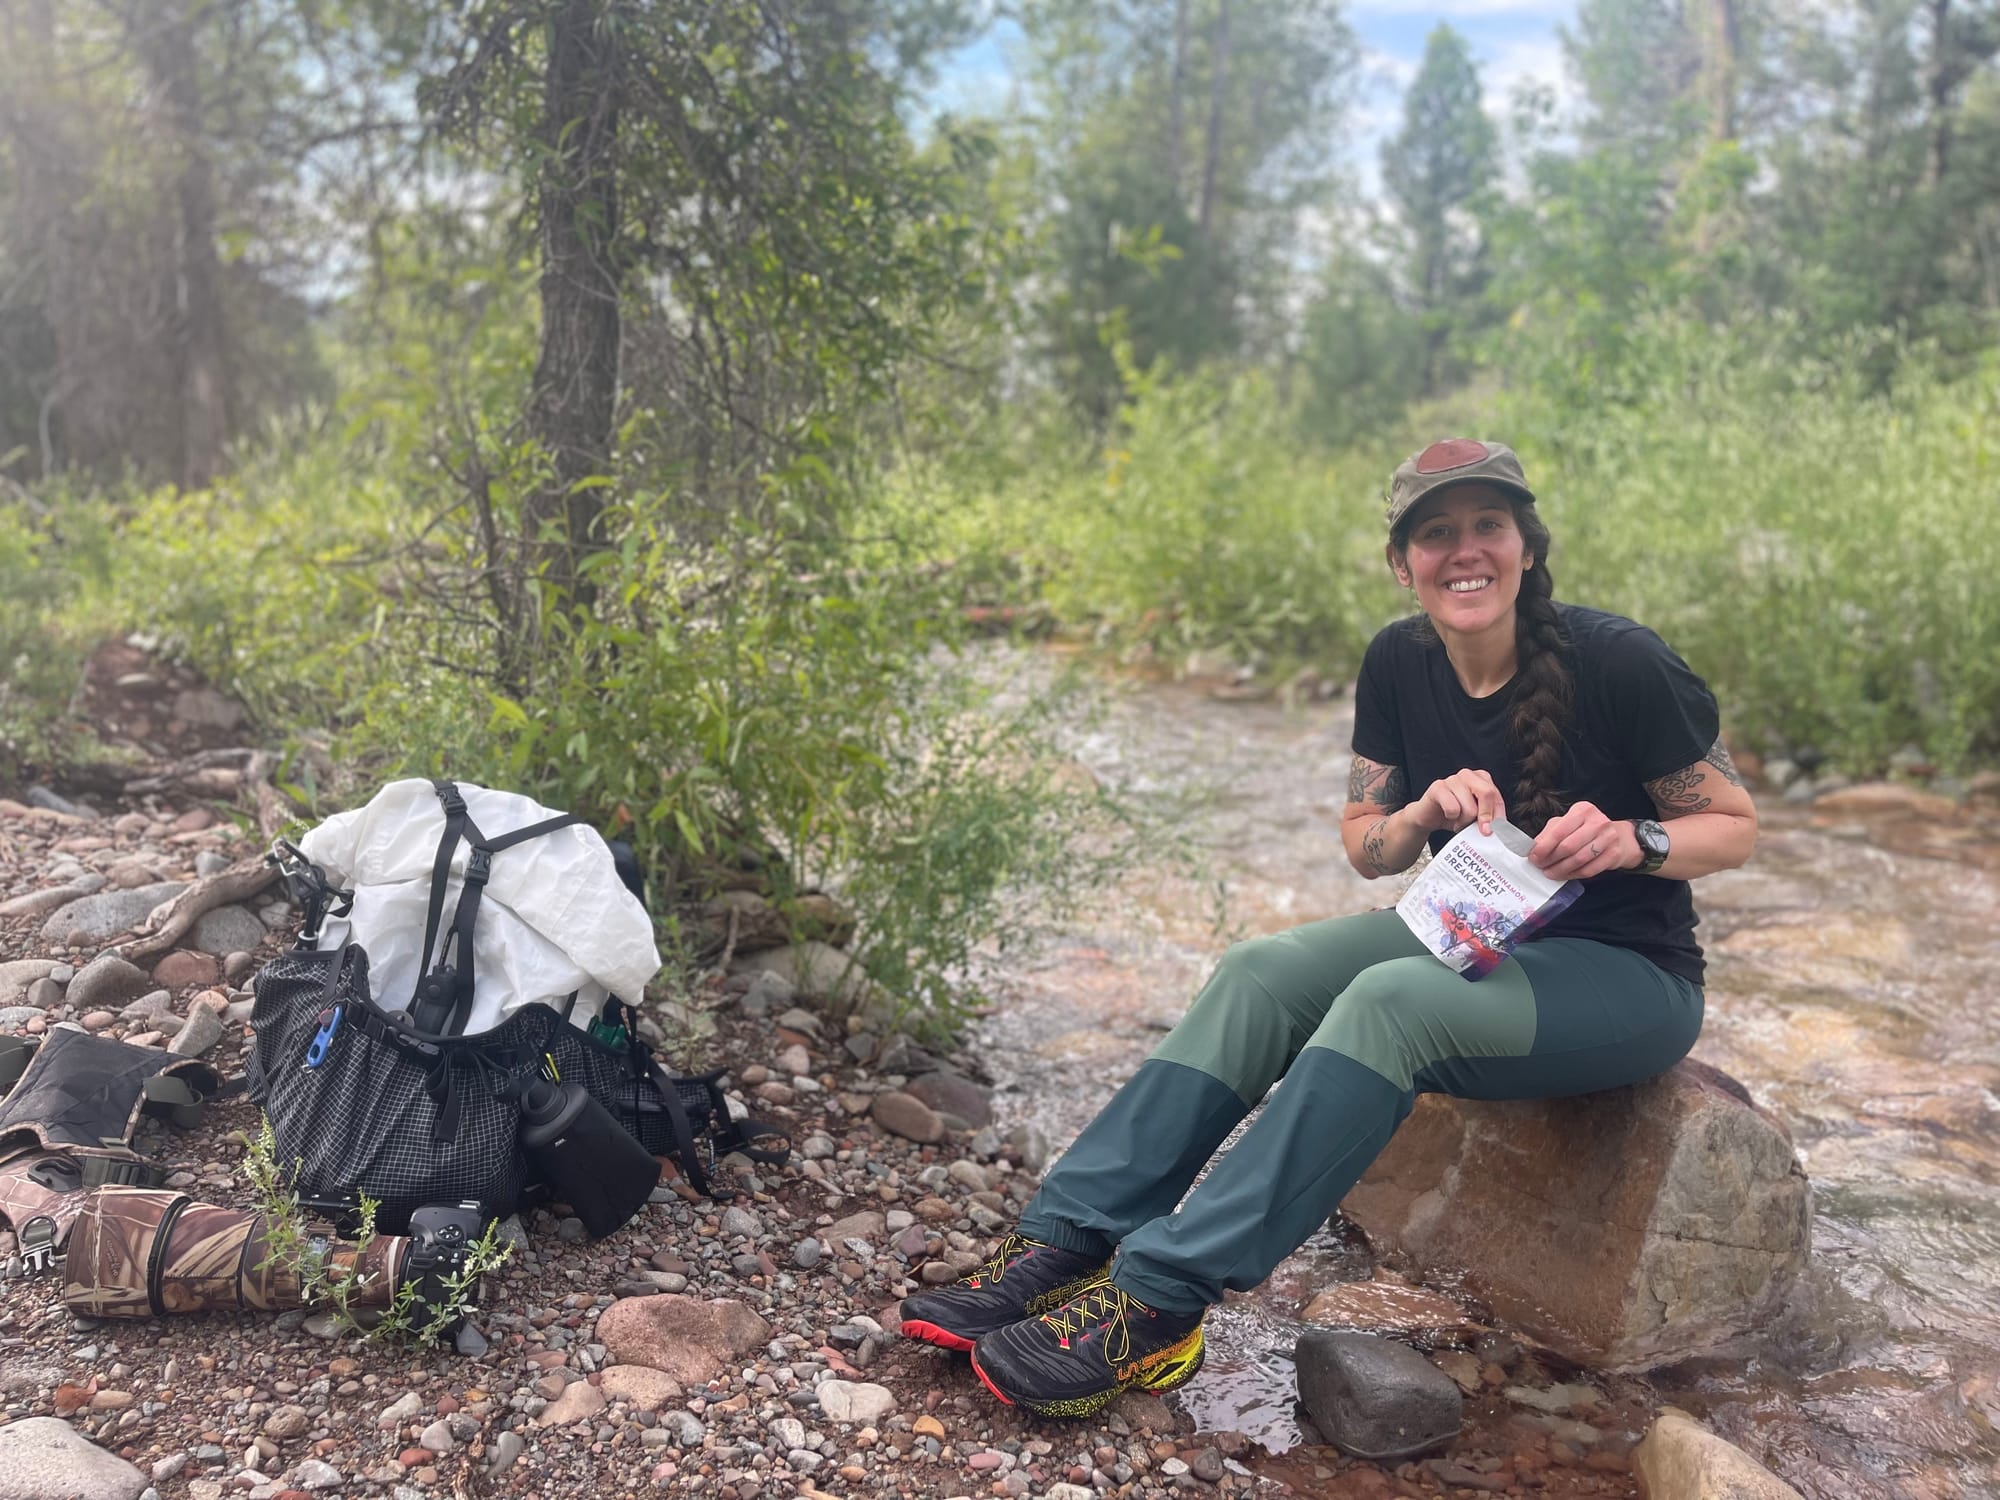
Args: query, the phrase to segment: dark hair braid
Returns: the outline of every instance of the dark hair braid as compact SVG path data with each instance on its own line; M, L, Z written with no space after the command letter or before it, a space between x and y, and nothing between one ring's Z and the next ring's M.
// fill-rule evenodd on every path
M1510 719L1510 739L1521 769L1508 815L1510 820L1533 834L1568 808L1557 782L1561 773L1563 734L1573 703L1574 681L1565 658L1568 643L1552 599L1552 581L1546 561L1552 538L1531 504L1514 505L1525 548L1535 563L1523 575L1516 604L1518 686Z

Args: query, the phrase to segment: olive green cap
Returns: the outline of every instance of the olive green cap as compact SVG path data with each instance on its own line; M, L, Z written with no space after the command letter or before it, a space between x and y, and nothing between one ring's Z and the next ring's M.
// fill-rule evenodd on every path
M1469 483L1491 484L1531 504L1536 501L1516 453L1502 444L1467 438L1456 438L1436 441L1398 466L1391 479L1386 518L1392 535L1407 512L1424 497L1446 488Z

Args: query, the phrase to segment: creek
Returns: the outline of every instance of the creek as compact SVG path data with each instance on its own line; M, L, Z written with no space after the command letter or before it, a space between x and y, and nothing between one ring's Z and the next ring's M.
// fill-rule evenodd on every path
M1706 1022L1694 1055L1732 1074L1789 1127L1815 1192L1812 1259L1779 1317L1743 1345L1646 1375L1653 1396L1690 1411L1813 1500L1967 1500L2000 1492L2000 1007L1995 1004L2000 842L1949 826L1897 847L1942 849L1949 857L1884 848L1882 828L1760 794L1763 835L1750 865L1696 883L1699 935L1709 957ZM973 1047L996 1081L1000 1122L1065 1145L1170 1028L1228 941L1392 903L1403 881L1364 882L1346 863L1338 833L1350 751L1347 702L1227 701L1200 685L1125 682L1101 688L1100 707L1070 735L1069 750L1097 779L1169 817L1206 859L1205 874L1141 869L1002 973ZM1351 1236L1322 1231L1258 1291L1212 1314L1210 1360L1182 1398L1203 1428L1241 1430L1276 1453L1299 1441L1289 1351L1301 1328L1295 1316L1315 1289L1370 1273ZM1023 693L1046 682L1052 655L1007 652L1001 660Z

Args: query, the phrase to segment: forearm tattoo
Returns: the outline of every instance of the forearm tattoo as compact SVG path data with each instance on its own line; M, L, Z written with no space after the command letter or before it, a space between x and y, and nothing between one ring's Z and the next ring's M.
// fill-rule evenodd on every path
M1653 799L1663 819L1670 819L1706 810L1711 804L1711 799L1699 792L1706 775L1704 767L1710 763L1707 759L1692 766L1645 784L1645 789Z
M1356 804L1367 803L1393 810L1407 803L1406 779L1402 767L1382 765L1355 755L1351 766L1347 800Z
M1743 786L1743 781L1722 741L1717 739L1704 757L1704 763L1714 767L1730 785Z
M1363 843L1363 856L1370 866L1379 873L1394 873L1387 864L1385 854L1387 835L1388 817L1376 821L1365 833Z

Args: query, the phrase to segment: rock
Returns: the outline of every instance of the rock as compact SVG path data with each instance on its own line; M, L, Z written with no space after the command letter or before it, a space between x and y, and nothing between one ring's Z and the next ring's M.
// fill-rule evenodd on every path
M993 1118L989 1091L954 1070L942 1068L914 1079L906 1088L908 1094L941 1114L953 1116L964 1122L966 1128L975 1130L990 1124Z
M604 1410L608 1403L603 1391L585 1380L577 1380L566 1387L560 1395L546 1407L536 1420L538 1426L547 1427L567 1425L591 1417Z
M921 1144L935 1143L944 1137L945 1127L936 1112L920 1100L907 1093L893 1091L877 1095L870 1111L875 1121L891 1133Z
M420 1434L417 1446L433 1454L444 1455L454 1451L456 1443L447 1420L439 1419L427 1425Z
M28 806L58 813L64 817L88 821L95 821L100 815L86 804L73 801L62 797L46 787L37 784L29 786L23 796Z
M44 1020L43 1007L7 1006L0 1008L0 1031L10 1032L15 1031L31 1022L40 1022Z
M25 893L0 903L0 917L30 917L41 916L102 889L106 883L105 876L94 874L58 886Z
M222 972L224 981L232 985L239 984L257 968L257 961L251 953L246 951L237 951L226 956L223 961Z
M23 1003L30 985L47 978L56 961L43 959L27 959L0 963L0 1007L14 1006ZM71 983L80 982L81 976Z
M662 1371L685 1387L700 1387L729 1362L763 1346L773 1335L769 1324L743 1303L732 1301L705 1301L686 1295L663 1294L622 1299L603 1312L596 1326L598 1340L608 1348L610 1363L639 1365Z
M1412 1285L1385 1270L1368 1282L1343 1282L1314 1297L1299 1316L1304 1323L1377 1333L1407 1341L1434 1344L1476 1336L1480 1330L1459 1304L1444 1294Z
M185 882L163 882L120 891L107 891L81 898L56 909L43 923L42 935L50 944L66 943L77 933L85 944L101 944L137 928L157 907L188 887Z
M1810 1189L1783 1125L1753 1104L1741 1087L1712 1067L1689 1061L1644 1084L1577 1097L1542 1101L1465 1101L1427 1094L1341 1206L1375 1243L1418 1276L1448 1281L1490 1307L1497 1318L1578 1363L1614 1371L1643 1369L1714 1350L1759 1327L1773 1314L1807 1259L1810 1228Z
M204 914L198 919L188 940L190 946L205 954L218 956L255 949L267 937L264 925L254 913L241 906L225 906Z
M1950 799L1900 783L1872 782L1843 787L1824 793L1813 800L1814 815L1837 815L1845 817L1892 816L1918 818L1946 824L1957 824L1962 818L1960 807Z
M741 1207L731 1206L723 1211L720 1220L720 1231L726 1237L740 1237L755 1240L764 1234L764 1226L754 1213Z
M326 1462L316 1459L307 1459L296 1466L290 1475L291 1483L299 1489L314 1492L338 1489L344 1482L341 1472Z
M731 973L775 974L790 982L798 995L819 999L841 1014L854 1010L867 999L873 987L849 954L822 942L810 941L739 956L731 963Z
M31 1417L0 1427L0 1500L136 1500L151 1484L147 1475L133 1465L95 1446L63 1420L52 1417Z
M171 990L211 986L219 980L221 972L217 959L208 953L180 949L169 953L156 964L152 976L153 982Z
M416 1417L423 1409L422 1399L416 1391L409 1391L381 1411L377 1417L378 1426L385 1428L394 1428Z
M1300 1400L1320 1433L1328 1441L1357 1456L1377 1460L1410 1456L1438 1446L1458 1436L1463 1414L1463 1399L1456 1384L1416 1351L1404 1345L1363 1334L1312 1329L1300 1336L1295 1353Z
M741 1008L749 1015L761 1017L793 1005L796 996L796 988L788 975L769 971L756 974L739 1001Z
M178 1056L189 1057L200 1056L220 1041L225 1033L225 1026L219 1014L208 1005L196 1004L190 1008L184 1024L169 1045L169 1050Z
M784 946L796 935L820 940L838 949L854 934L855 916L827 894L810 893L796 897L784 911L755 891L732 889L702 904L697 914L695 937L700 944L720 948L733 938L735 952L744 955Z
M100 1009L122 1009L157 988L153 980L137 966L114 954L101 954L83 967L72 980L67 990L67 999L79 1010Z
M1783 1482L1735 1446L1705 1429L1684 1414L1670 1408L1662 1412L1632 1454L1633 1465L1650 1500L1802 1500L1798 1491Z
M168 991L161 989L148 992L126 1006L119 1012L120 1018L129 1021L158 1022L173 1014L171 996ZM175 1027L184 1024L180 1017L174 1016Z
M309 1430L311 1418L304 1408L296 1405L284 1405L279 1407L265 1419L262 1429L266 1436L279 1440L286 1440L302 1436Z
M226 732L235 729L245 719L242 707L212 687L202 686L179 691L173 701L172 716L190 725Z
M859 1239L872 1242L885 1232L886 1222L884 1213L873 1211L864 1211L840 1218L825 1231L824 1238L838 1252L844 1252L848 1239Z
M493 1446L491 1458L487 1468L490 1473L497 1475L512 1467L525 1451L526 1443L519 1433L510 1430L502 1433Z
M829 1418L836 1421L869 1424L875 1423L896 1409L896 1399L890 1391L879 1385L868 1383L828 1380L819 1385L816 1392L821 1408Z
M639 1365L611 1365L602 1372L600 1388L609 1399L626 1401L640 1411L654 1412L669 1404L682 1400L685 1394L682 1386L663 1371Z

